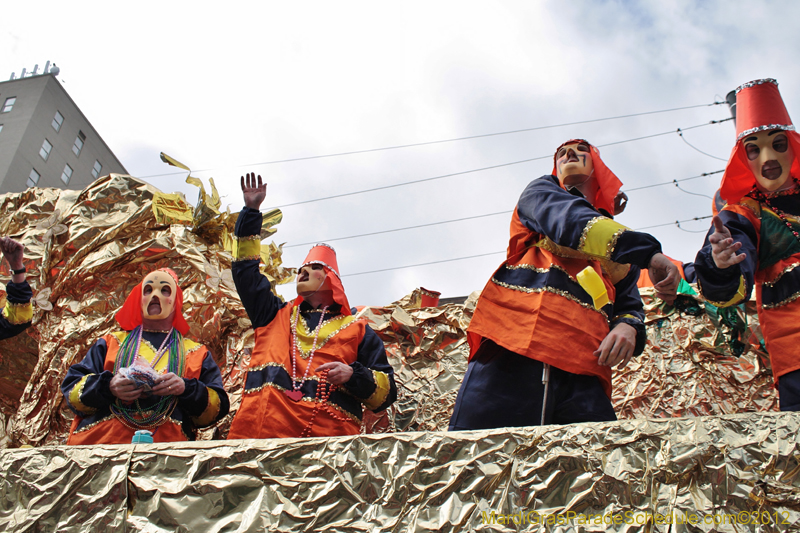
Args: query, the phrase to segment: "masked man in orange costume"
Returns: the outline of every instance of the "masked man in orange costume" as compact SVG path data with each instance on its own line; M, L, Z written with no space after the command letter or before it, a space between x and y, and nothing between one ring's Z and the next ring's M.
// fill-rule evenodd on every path
M662 254L659 242L648 234L633 231L612 220L612 215L621 211L618 201L621 182L603 163L596 148L579 138L562 144L555 153L553 174L530 182L520 198L511 221L511 237L506 259L484 288L468 330L470 360L450 423L450 430L458 430L616 420L611 403L611 367L624 365L643 350L646 339L643 308L637 287L640 268L648 267L661 297L673 300L680 277L676 266Z
M800 411L800 298L800 199L800 137L793 126L774 79L764 79L745 83L737 89L737 141L723 175L720 193L727 205L715 217L705 245L696 256L695 266L702 295L717 307L733 306L748 299L755 284L759 319L779 394L781 411Z
M1 237L0 242L0 250L9 264L12 276L10 282L6 285L7 299L5 306L0 313L0 340L16 336L31 325L33 311L31 303L32 291L26 280L26 270L23 263L23 245L7 237Z
M241 180L245 203L236 223L232 274L241 299L255 331L255 345L248 369L241 406L234 417L228 438L276 438L359 434L363 407L373 411L384 410L395 401L397 394L393 370L388 362L383 343L365 321L353 317L340 278L335 252L327 245L319 244L312 248L297 275L297 299L286 303L272 293L269 281L259 272L261 217L259 208L266 195L266 185L252 173Z
M175 273L167 268L151 272L133 289L115 318L124 331L103 336L94 344L81 362L70 367L61 389L75 415L67 444L117 444L130 443L136 430L144 429L152 431L154 442L195 440L195 429L212 425L226 415L229 409L228 397L223 387L219 369L210 352L203 346L183 337L190 329L182 315L183 295ZM149 372L137 371L135 379L128 369L144 369Z

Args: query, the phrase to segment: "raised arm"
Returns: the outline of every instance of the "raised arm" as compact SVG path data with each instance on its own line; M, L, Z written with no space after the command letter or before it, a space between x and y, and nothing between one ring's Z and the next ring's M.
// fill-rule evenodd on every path
M634 231L601 214L584 197L575 195L561 188L555 176L545 176L530 183L521 196L517 206L517 212L521 222L530 230L545 236L557 244L582 252L592 257L600 258L623 264L629 263L644 268L648 268L659 296L668 301L674 299L680 279L680 272L661 252L660 243L652 236L646 233Z
M280 308L285 304L272 292L270 282L259 270L261 243L262 216L259 208L266 195L266 183L262 183L261 176L250 173L240 179L245 205L240 213L235 226L233 253L232 276L243 305L250 318L253 328L263 327L272 321Z

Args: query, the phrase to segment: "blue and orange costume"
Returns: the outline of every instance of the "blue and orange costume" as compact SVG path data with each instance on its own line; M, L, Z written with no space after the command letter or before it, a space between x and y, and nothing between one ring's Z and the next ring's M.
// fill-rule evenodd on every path
M245 206L238 217L235 229L234 261L231 267L234 281L255 333L255 346L248 366L241 406L235 415L227 438L290 438L304 436L329 436L358 434L361 428L362 406L373 411L384 410L396 400L397 392L393 370L388 362L383 342L364 320L353 317L342 285L334 251L326 245L315 245L302 265L321 264L331 282L334 304L326 310L315 309L300 296L287 304L272 293L270 281L259 271L260 250L261 212ZM353 368L352 378L332 391L329 383L323 383L315 369L323 363L342 362ZM315 330L320 326L315 350Z
M7 297L5 306L0 314L0 340L16 336L30 326L32 322L33 311L31 302L32 292L30 284L25 280L20 283L9 282L6 286Z
M125 351L120 348L137 338L142 322L141 301L143 288L141 283L133 289L115 318L124 331L105 335L96 341L81 362L70 367L61 388L68 405L76 414L66 444L77 445L130 443L136 430L152 430L154 442L166 442L196 440L196 429L211 426L225 416L229 410L229 401L223 385L219 368L207 347L183 337L190 330L181 312L183 300L182 291L178 285L172 333L141 331L138 355L152 364L158 349L169 335L174 336L167 343L174 343L175 349L169 350L169 356L158 359L154 368L156 372L173 371L184 379L185 391L179 396L149 396L136 400L136 415L132 418L123 416L124 407L111 392L109 386L114 374L118 356ZM159 401L165 409L160 416L151 416L157 414ZM177 281L175 274L165 268Z
M718 215L735 242L743 243L739 253L746 253L746 260L722 270L716 266L708 238L716 231L712 225L704 246L698 253L695 263L701 294L716 307L732 306L748 300L755 285L758 314L766 348L769 353L782 411L800 411L800 290L800 185L796 182L800 174L800 137L792 124L774 79L751 81L737 88L737 143L733 149L722 180L720 195L726 203ZM795 181L793 188L770 194L762 193L757 187L757 180L749 166L743 139L757 131L783 130L794 152L790 175Z
M603 163L596 148L589 145L599 190L593 206L578 190L566 191L555 175L544 176L530 183L522 194L512 217L507 257L483 289L468 330L470 359L450 423L450 430L478 429L536 425L541 424L544 393L543 373L549 364L549 385L544 420L546 424L612 420L616 419L611 403L611 368L599 365L594 353L611 329L622 321L636 329L635 355L642 353L646 339L643 308L637 286L640 271L661 248L657 240L648 234L633 231L612 220L615 197L622 183ZM578 276L588 266L600 276L607 295L607 303L597 302Z

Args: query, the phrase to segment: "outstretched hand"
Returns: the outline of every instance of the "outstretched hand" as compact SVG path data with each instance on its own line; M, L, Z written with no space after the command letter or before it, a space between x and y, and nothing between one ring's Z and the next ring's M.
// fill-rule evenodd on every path
M709 237L709 241L712 246L712 257L716 266L721 269L724 269L739 263L746 259L746 253L737 254L736 252L742 247L742 242L734 242L730 230L726 227L718 216L713 216L713 222L715 230Z
M260 175L258 175L256 184L256 173L249 173L241 177L241 190L242 188L245 206L255 209L259 209L261 204L265 198L267 185L266 183L262 183L262 179Z
M648 266L649 276L654 284L654 288L657 296L666 302L671 304L677 298L677 289L681 279L680 271L676 265L661 253L657 253L652 257Z

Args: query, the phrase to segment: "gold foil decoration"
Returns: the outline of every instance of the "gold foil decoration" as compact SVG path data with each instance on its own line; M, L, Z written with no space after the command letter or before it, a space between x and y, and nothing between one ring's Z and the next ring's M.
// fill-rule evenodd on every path
M129 176L114 174L102 177L82 192L32 188L22 193L0 195L0 234L13 236L24 244L28 280L34 291L34 325L19 336L0 342L0 445L63 443L73 415L64 403L59 388L69 366L81 360L97 337L119 329L112 317L133 287L151 270L167 266L177 271L184 294L184 313L191 328L189 337L207 346L219 364L234 407L240 399L242 370L249 353L245 344L253 345L250 324L230 278L231 257L223 239L232 231L237 215L213 210L214 195L208 195L204 206L191 208L180 195L166 195L150 185ZM264 244L271 261L261 268L276 285L292 280L295 271L281 267L278 245ZM272 213L266 231L272 231L280 218L280 213ZM0 270L0 281L8 282L9 272ZM202 438L212 438L213 430L203 432ZM218 427L225 428L229 418Z
M4 531L159 531L413 531L656 532L767 532L796 531L800 525L796 451L800 443L800 415L793 413L754 413L716 417L624 420L619 422L457 432L419 432L341 437L103 446L63 446L0 450L0 528Z

